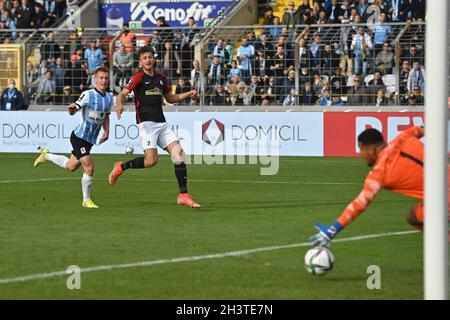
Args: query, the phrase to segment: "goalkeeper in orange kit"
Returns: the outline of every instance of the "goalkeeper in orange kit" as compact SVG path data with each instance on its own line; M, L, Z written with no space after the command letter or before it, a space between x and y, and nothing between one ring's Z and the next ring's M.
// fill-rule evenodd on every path
M308 240L314 246L328 246L332 239L353 220L361 214L383 188L415 198L420 202L407 213L407 222L422 232L424 219L424 209L423 205L424 195L424 146L420 139L424 134L423 128L417 126L404 131L398 137L388 144L384 140L382 134L376 129L367 129L358 136L358 144L361 151L361 156L372 169L365 180L363 189L354 201L350 203L334 224L330 226L314 224L320 231L315 235Z

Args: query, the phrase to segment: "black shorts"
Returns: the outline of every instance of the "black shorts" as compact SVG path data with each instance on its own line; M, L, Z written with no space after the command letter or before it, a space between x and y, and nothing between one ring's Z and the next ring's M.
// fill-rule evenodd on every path
M93 145L93 144L90 143L84 140L77 137L73 131L70 137L70 141L72 145L73 151L72 149L72 154L79 160L83 157L89 155L90 155L90 151Z

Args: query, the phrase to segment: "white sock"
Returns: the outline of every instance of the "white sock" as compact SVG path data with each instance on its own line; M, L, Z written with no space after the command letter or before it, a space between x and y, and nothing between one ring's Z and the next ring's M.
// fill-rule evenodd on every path
M65 156L57 155L49 153L47 154L46 155L46 159L61 167L61 168L66 169L66 165L69 160L70 159Z
M84 173L81 180L82 184L83 201L89 200L90 198L91 191L92 185L92 176L90 176L85 173Z

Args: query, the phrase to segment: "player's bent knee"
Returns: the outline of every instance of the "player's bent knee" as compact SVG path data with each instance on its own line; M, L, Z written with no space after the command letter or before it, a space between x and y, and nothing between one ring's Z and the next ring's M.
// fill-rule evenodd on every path
M93 176L94 172L94 167L92 166L88 166L90 167L85 167L84 170L85 173L90 176Z
M145 158L144 161L144 165L147 169L148 168L155 166L158 162L158 159L154 158Z

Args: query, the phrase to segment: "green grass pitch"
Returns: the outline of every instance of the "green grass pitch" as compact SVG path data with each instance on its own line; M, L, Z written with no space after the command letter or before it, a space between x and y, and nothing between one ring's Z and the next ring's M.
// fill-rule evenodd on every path
M303 265L303 257L308 247L284 248L238 256L170 263L81 273L81 290L70 290L66 288L67 275L20 282L1 283L2 279L61 271L74 264L84 268L215 254L251 249L302 243L315 233L313 222L332 223L352 199L359 193L363 180L369 169L359 158L310 158L284 157L280 159L280 172L273 176L260 176L260 165L188 165L189 191L204 207L199 210L176 206L177 186L170 158L162 156L158 165L150 170L127 170L114 187L108 186L107 177L114 161L130 159L130 155L94 155L95 167L92 199L101 207L96 211L81 208L81 170L74 173L67 172L48 162L33 169L34 154L0 154L0 299L423 299L423 265L422 234L418 233L336 243L331 248L336 260L334 268L329 274L319 277L308 274ZM411 230L405 219L406 213L416 201L384 190L363 214L338 236L342 238ZM381 290L367 289L367 268L370 264L381 267Z

